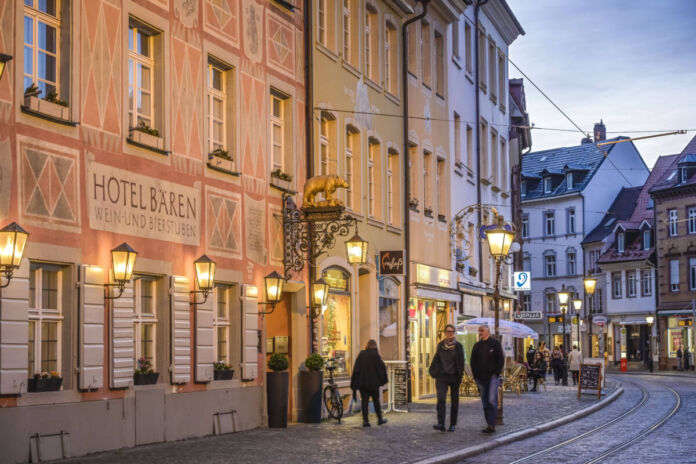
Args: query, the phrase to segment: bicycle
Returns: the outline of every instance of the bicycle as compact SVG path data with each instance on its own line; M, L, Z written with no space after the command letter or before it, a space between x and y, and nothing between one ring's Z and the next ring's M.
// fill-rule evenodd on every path
M329 377L326 385L323 390L323 399L329 416L338 420L339 424L341 423L341 419L343 415L343 404L337 384L334 381L333 372L336 368L335 362L335 358L330 358L327 362L326 370L328 371Z

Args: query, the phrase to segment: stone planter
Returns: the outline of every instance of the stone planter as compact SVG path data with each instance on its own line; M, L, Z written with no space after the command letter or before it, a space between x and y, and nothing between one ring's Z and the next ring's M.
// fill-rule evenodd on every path
M282 372L267 372L267 396L268 424L269 428L287 428L288 407L289 371Z
M69 121L70 119L70 108L33 96L24 96L24 106L33 111L58 119Z
M144 146L153 148L159 150L164 150L164 142L163 138L140 131L134 129L130 129L129 134L129 139L133 142Z
M323 371L300 371L298 379L300 400L300 404L302 415L301 420L306 423L321 423Z
M209 154L208 159L208 166L214 169L232 174L236 173L236 168L234 160L225 158L211 154Z
M271 185L275 186L281 189L289 191L291 186L291 181L284 180L277 177L271 176Z
M149 385L156 384L158 379L159 373L154 372L152 373L142 374L138 373L134 373L134 385Z
M28 381L28 385L27 392L40 392L59 391L62 383L62 378L29 378Z
M228 369L226 370L214 370L214 380L232 380L234 375L234 370L232 369Z

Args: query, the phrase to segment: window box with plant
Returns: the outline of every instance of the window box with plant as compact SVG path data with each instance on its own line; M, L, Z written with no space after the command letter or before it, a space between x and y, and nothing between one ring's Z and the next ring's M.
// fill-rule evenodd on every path
M214 380L232 380L234 375L234 370L231 364L226 364L224 361L214 362Z
M433 208L431 207L427 207L425 208L424 209L424 214L426 217L433 218Z
M134 385L147 385L156 384L158 379L159 373L155 372L152 368L151 361L143 357L138 359L138 367L134 373Z
M27 392L42 392L59 391L63 380L58 371L51 371L50 373L44 372L40 374L36 373L33 377L28 380L28 385Z
M208 161L207 165L211 168L220 171L230 174L239 174L236 170L235 162L233 158L228 151L221 148L218 148L209 153L208 157Z
M289 366L288 359L285 354L279 353L273 353L267 362L267 366L271 371L266 373L267 385L268 428L282 428L287 427L288 409L289 372L287 370Z
M411 211L418 212L419 200L415 198L411 198L409 201L409 208Z
M70 110L67 102L59 99L57 92L53 91L49 92L44 98L38 98L42 91L34 83L25 89L24 96L24 107L34 112L43 114L52 118L66 121L70 121Z
M283 172L279 168L271 172L271 185L272 185L282 190L290 191L291 184L292 180L292 176Z
M447 221L446 216L443 214L438 214L438 221L444 223L448 222Z
M158 130L151 127L141 120L138 125L129 129L129 141L136 144L162 151L164 150L164 140L161 138Z
M300 410L302 415L299 419L306 423L321 423L322 403L323 369L325 362L324 358L317 353L313 353L308 356L304 363L305 369L300 369L299 374Z

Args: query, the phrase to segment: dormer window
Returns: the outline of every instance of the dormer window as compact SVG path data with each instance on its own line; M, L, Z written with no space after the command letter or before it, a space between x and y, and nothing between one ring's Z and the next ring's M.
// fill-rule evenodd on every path
M570 172L566 174L566 185L568 190L570 190L574 188L574 183L573 174L574 173Z
M521 181L521 196L526 196L527 194L527 181L523 181L525 180Z
M680 171L680 182L682 183L686 182L688 177L686 168L681 168Z
M651 240L651 229L647 229L643 231L643 248L644 250L648 250L652 247Z
M552 191L552 180L550 177L546 177L545 179L544 177L544 193L551 193Z
M625 250L625 233L621 232L617 234L617 249L619 253L623 253Z

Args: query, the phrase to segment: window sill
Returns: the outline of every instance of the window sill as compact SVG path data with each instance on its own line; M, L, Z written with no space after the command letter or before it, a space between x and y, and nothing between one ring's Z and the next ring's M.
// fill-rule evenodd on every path
M485 83L481 83L479 86L480 90L485 94L487 93L487 87Z
M455 55L453 53L451 59L455 66L457 66L457 68L461 70L462 68L461 59L460 57Z
M126 139L127 143L146 149L150 150L163 155L168 155L168 151L164 150L164 142L163 138L140 131L131 129L129 135Z
M207 383L206 390L220 390L234 388L241 388L242 384L241 380L237 379L233 379L229 380L215 380Z
M290 12L294 12L295 8L295 6L290 2L283 0L274 0L274 4L275 3L282 7Z
M387 225L387 231L392 233L399 234L399 236L402 232L402 229L398 227L391 225Z
M367 220L367 224L380 228L384 228L385 224L381 221L377 219L370 217L368 217Z
M298 193L291 189L291 181L289 181L271 176L270 181L270 186L285 193L292 194Z
M501 192L501 188L499 188L499 187L495 185L491 185L491 190L497 193L500 192Z
M336 62L338 61L338 55L328 48L328 47L321 43L317 41L316 44L316 48L321 52L327 56L327 57Z
M441 93L436 92L435 94L438 99L439 99L441 103L444 103L445 99L444 95L439 94Z
M74 127L79 123L70 120L70 109L66 107L42 100L35 97L25 97L25 105L21 105L21 111L26 114L34 116L45 120L64 125Z
M81 401L81 394L75 390L59 390L61 391L49 392L39 392L25 393L18 397L17 402L17 406L26 406L37 405L54 404L78 402Z
M438 221L442 223L447 223L447 219L446 219L445 215L438 214Z
M501 103L499 106L499 108L502 114L506 114L506 107L505 105Z
M501 197L506 199L510 197L510 193L508 192L501 192Z
M399 97L395 95L388 91L385 94L386 98L393 102L396 105L400 105L401 102L400 101Z
M473 85L474 83L474 79L471 71L470 70L466 70L465 76L468 81Z
M489 97L490 101L494 104L492 105L497 105L497 98L495 94L491 93L490 92Z
M210 169L223 173L234 176L239 177L241 173L236 170L236 165L235 161L210 154L209 153L207 165Z
M365 79L365 83L374 90L380 93L384 90L382 86L370 78L366 76Z
M480 178L480 183L484 185L491 185L492 183L489 179L485 178Z
M342 67L359 79L361 75L360 71L348 61L344 59L342 62Z

